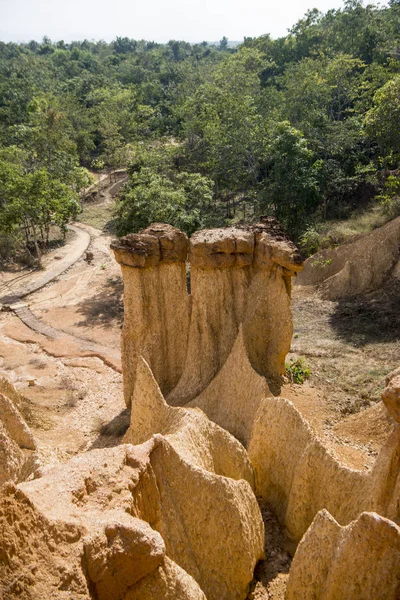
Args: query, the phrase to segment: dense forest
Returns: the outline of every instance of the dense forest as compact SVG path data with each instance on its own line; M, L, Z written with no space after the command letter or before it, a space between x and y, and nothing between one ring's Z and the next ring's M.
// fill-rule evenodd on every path
M201 227L251 221L261 214L276 215L293 237L313 251L317 224L329 219L342 218L374 201L390 216L400 215L398 170L400 155L400 0L391 0L387 6L364 5L358 0L346 0L342 8L324 13L311 9L284 37L274 40L268 35L249 39L232 49L224 37L218 45L170 40L167 44L119 38L109 44L102 41L56 42L0 43L0 255L21 244L38 248L47 241L51 223L65 229L66 223L80 212L80 191L91 182L88 172L127 167L130 176L116 205L115 230L119 235L138 230L153 221L171 222L189 233Z

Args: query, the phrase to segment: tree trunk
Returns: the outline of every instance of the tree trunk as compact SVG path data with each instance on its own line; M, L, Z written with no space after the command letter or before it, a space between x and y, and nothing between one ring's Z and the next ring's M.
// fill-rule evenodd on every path
M38 242L37 237L36 230L34 226L35 225L32 225L33 235L33 239L37 257L39 267L42 267L42 263L41 261L42 257Z

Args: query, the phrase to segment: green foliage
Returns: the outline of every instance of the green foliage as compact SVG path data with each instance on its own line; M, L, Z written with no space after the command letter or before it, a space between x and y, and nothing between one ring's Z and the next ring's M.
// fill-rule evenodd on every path
M211 181L198 173L192 173L178 170L174 164L174 156L173 147L167 146L159 146L148 151L143 151L135 156L130 168L131 177L122 194L117 205L117 232L121 235L142 229L154 222L164 222L177 227L189 234L204 226L207 221L207 211L211 204L213 195L212 191L213 185Z
M26 164L31 162L29 155L16 147L9 147L0 151L0 233L9 237L10 241L20 239L22 232L24 235L25 245L28 250L31 242L34 246L37 256L40 261L41 252L38 245L48 243L50 227L52 223L60 227L63 232L69 219L76 217L79 210L78 194L67 184L54 176L45 166L30 172L25 172Z
M299 242L300 248L303 253L307 257L317 252L321 248L323 241L323 237L319 231L317 230L315 226L308 226L299 238Z
M174 109L178 117L182 122L183 136L185 141L184 150L190 167L205 173L212 178L221 194L248 189L255 182L257 175L257 166L264 141L265 127L258 113L256 101L259 93L259 82L257 74L261 58L257 52L245 50L229 57L221 66L217 66L201 85L197 86L189 96L178 93Z
M277 124L273 133L272 138L266 149L266 165L267 171L265 191L261 194L261 211L273 212L279 220L295 237L303 230L310 215L314 213L317 207L319 190L318 177L322 162L316 160L301 132L292 127L288 121Z
M43 198L49 198L46 189L67 201L68 194L77 194L88 178L80 168L96 165L97 170L129 166L131 178L117 211L117 225L120 232L136 230L155 218L172 221L190 231L200 226L237 222L242 213L244 220L255 219L262 213L275 214L309 253L315 249L318 241L311 228L322 220L347 217L356 209L362 209L378 192L383 168L396 172L400 165L399 135L400 7L396 0L383 7L347 0L341 8L322 13L315 9L309 10L284 37L274 40L267 34L254 39L247 38L239 48L231 48L225 36L217 45L170 40L166 45L120 37L108 44L103 41L53 42L47 38L26 44L0 43L0 149L17 148L22 152L15 164L18 172L11 176L12 161L1 167L8 186L0 194L7 199L7 219L11 220L11 190L25 195L32 185ZM385 190L384 209L396 215L396 197ZM49 213L60 212L52 206Z
M373 107L365 114L365 125L367 133L372 140L376 141L382 153L385 162L397 164L400 156L400 138L399 134L400 112L400 75L398 75L389 81L375 93Z
M400 180L399 176L389 175L385 182L384 189L383 193L377 196L376 198L381 201L383 213L392 219L396 217L400 216Z
M309 366L305 357L301 356L296 359L291 359L289 363L286 363L286 375L292 383L302 384L312 375L311 370Z
M312 265L313 268L322 269L326 268L328 266L332 263L332 259L323 259L322 257L316 258L318 259L313 260Z

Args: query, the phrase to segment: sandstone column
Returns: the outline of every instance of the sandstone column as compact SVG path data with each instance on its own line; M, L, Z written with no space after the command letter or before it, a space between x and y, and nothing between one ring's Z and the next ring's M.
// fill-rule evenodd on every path
M157 382L164 394L168 394L178 382L184 367L188 334L190 306L186 283L186 261L188 249L188 240L185 234L172 226L161 224L154 224L139 234L131 234L111 243L117 261L121 265L124 282L124 321L121 344L124 379L124 394L127 405L131 403L138 357L143 356L150 366Z
M290 278L302 268L302 261L295 247L284 234L274 219L267 219L262 223L252 226L198 231L190 238L190 248L192 308L187 356L184 372L177 386L167 399L172 404L183 404L193 399L203 391L223 366L231 351L238 334L239 326L243 323L243 338L251 364L259 374L271 380L284 373L284 359L289 350L292 333L292 323L290 307Z

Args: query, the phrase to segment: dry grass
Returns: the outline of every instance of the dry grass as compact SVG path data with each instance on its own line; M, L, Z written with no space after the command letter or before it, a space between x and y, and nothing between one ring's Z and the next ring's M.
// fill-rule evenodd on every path
M75 390L76 386L74 382L69 376L65 375L64 375L60 377L59 386L57 386L61 389L70 390Z
M400 353L400 318L398 308L398 294L393 290L393 296L382 290L370 296L338 302L325 301L315 297L300 296L295 288L292 308L293 312L295 331L290 357L305 356L312 372L310 382L324 391L331 402L339 419L344 415L356 412L380 400L386 375L398 366Z
M383 225L391 219L382 212L380 205L373 207L366 211L361 213L355 213L348 219L344 221L336 221L329 224L328 232L330 237L338 243L341 243L350 237L361 234L366 233Z
M345 220L329 221L318 224L310 229L304 236L305 240L301 245L305 255L309 255L315 252L319 249L325 249L335 247L348 241L355 237L369 232L377 228L382 226L392 219L391 217L382 210L381 204L376 204L361 212L354 212L350 217Z
M48 415L46 410L42 407L35 407L35 411L30 410L28 413L29 417L21 411L27 424L33 429L47 431L52 430L55 426L55 421Z
M34 357L36 358L32 358L29 362L29 364L35 367L35 369L37 369L41 370L46 368L47 364L45 360L39 357Z
M83 400L87 395L87 391L79 389L71 378L65 375L60 378L59 389L66 390L65 399L65 406L69 408L73 408L77 406L79 400Z
M99 434L102 429L103 425L104 427L104 422L97 414L93 419L91 426L91 433Z
M113 218L114 202L106 202L103 201L99 202L87 202L83 204L82 211L77 220L84 224L86 224L102 231L113 232Z

